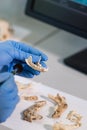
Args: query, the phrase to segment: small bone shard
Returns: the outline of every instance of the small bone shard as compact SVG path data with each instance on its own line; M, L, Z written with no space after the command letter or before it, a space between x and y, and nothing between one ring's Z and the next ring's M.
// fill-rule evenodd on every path
M36 96L22 96L21 98L28 101L34 101L38 100L38 97Z
M75 123L76 125L81 126L81 122L82 116L74 111L70 111L68 115L67 114L67 119Z
M31 88L32 87L32 83L28 83L26 84L16 81L17 86L19 91L27 88Z
M37 103L35 104L32 106L31 106L23 112L23 119L27 121L32 122L34 120L39 120L43 118L44 117L36 113L45 105L46 105L46 101L37 101L39 102L35 102Z
M66 101L65 97L63 97L58 94L56 96L48 95L49 98L53 100L56 104L54 111L53 115L52 113L52 118L59 118L66 109L67 109L68 105L66 102Z
M28 65L32 68L38 71L43 72L47 72L48 70L48 68L46 68L42 67L42 66L39 62L35 64L32 62L32 56L31 56L27 59L25 59L25 60L27 64Z
M75 124L71 125L60 123L56 123L55 125L54 123L53 130L73 130L80 127L78 126L80 125L73 125Z
M70 111L68 115L67 114L67 119L74 123L75 124L68 124L58 123L54 124L53 129L54 130L73 130L79 128L81 126L81 122L82 116L74 111Z

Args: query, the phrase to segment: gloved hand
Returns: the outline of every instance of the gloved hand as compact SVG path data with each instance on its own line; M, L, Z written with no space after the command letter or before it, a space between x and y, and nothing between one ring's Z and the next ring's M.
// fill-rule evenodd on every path
M15 108L17 103L18 103L19 99L18 94L17 96L18 91L16 85L14 81L13 75L10 73L6 72L4 73L0 73L0 123L5 121L12 113L14 109Z
M25 63L25 59L29 57L30 56L32 56L33 63L34 63L38 62L41 57L41 63L43 67L46 67L46 64L43 62L46 61L48 59L46 55L40 51L28 45L26 45L22 43L14 41L6 41L4 42L0 42L0 68L3 68L3 66L8 65L8 71L10 72L13 70L13 66L18 63L22 64L23 68L23 70L20 74L21 76L28 77L32 78L35 74L36 75L40 74L40 72L35 70L30 67Z

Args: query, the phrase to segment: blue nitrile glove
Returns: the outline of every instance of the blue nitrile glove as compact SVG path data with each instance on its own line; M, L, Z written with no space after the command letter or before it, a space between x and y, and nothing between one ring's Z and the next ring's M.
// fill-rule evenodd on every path
M41 62L42 66L46 67L46 63L45 65L44 61L48 60L47 56L45 54L38 50L30 46L19 42L13 41L7 41L3 42L0 42L0 68L3 68L4 65L6 69L7 65L8 65L8 70L10 73L13 69L13 66L17 63L18 63L22 64L23 68L23 71L19 74L22 76L28 77L32 78L34 75L38 75L40 72L35 70L30 67L25 63L25 59L29 57L30 56L32 56L32 59L34 63L38 62L41 57Z
M0 123L5 121L12 113L15 108L17 103L18 103L19 99L18 94L17 96L18 92L17 87L15 83L14 78L12 74L8 72L3 72L5 73L0 73Z

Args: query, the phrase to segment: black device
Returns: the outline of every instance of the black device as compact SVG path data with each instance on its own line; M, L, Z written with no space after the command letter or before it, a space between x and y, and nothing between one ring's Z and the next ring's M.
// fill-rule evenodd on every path
M66 30L83 37L87 38L87 6L83 5L84 4L80 4L76 2L74 1L76 0L27 0L27 2L25 12L26 14L33 17L48 23L57 27Z
M86 38L87 38L87 2L85 2L85 3L80 0L27 0L27 2L25 12L26 15L31 16L34 18L41 20L47 23L57 27L61 29L63 29L70 32L75 34L81 37ZM87 54L83 56L85 61L87 58ZM68 60L67 65L69 61L70 63L69 65L71 66L70 64L72 64L74 63L70 61L72 60ZM65 61L67 61L67 57L66 60L64 58L64 62ZM83 63L81 59L82 64L84 64L84 61ZM75 57L76 56L74 56L73 61ZM83 72L82 70L81 72ZM72 56L71 57L72 59ZM78 62L78 59L77 60ZM87 62L86 63L87 65Z
M87 48L83 50L65 59L64 58L64 63L67 65L72 67L73 68L74 68L79 71L85 73L83 74L87 74Z

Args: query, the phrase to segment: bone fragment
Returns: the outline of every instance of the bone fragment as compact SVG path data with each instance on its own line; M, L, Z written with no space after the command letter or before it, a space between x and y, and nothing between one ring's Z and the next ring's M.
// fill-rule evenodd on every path
M73 125L75 124L71 125L60 123L56 123L55 125L54 123L53 130L74 130L80 127L78 126L80 125Z
M72 122L73 122L78 125L81 126L81 122L82 116L76 112L74 111L70 111L68 115L67 114L67 119L71 121Z
M35 64L32 62L32 56L31 56L27 59L25 59L25 60L27 64L28 65L32 68L38 71L43 72L47 72L48 70L48 68L46 68L42 67L42 66L39 62Z
M27 88L31 88L32 87L32 83L28 83L26 84L16 81L17 86L19 91Z
M34 101L38 100L38 97L36 96L22 96L21 98L28 101Z
M32 122L34 120L38 120L39 118L39 120L43 118L44 117L36 113L46 104L46 101L37 101L39 102L35 102L37 103L35 104L32 106L31 106L23 112L23 119L27 121Z
M53 118L59 118L66 109L67 109L68 105L66 102L66 101L65 97L63 97L58 94L56 96L48 95L49 98L53 100L56 104L55 108L54 109L54 113L52 115Z
M82 116L76 112L74 111L70 111L68 115L67 114L67 119L74 123L75 124L69 124L59 123L55 123L53 127L53 130L74 130L78 128L82 125L81 122Z

